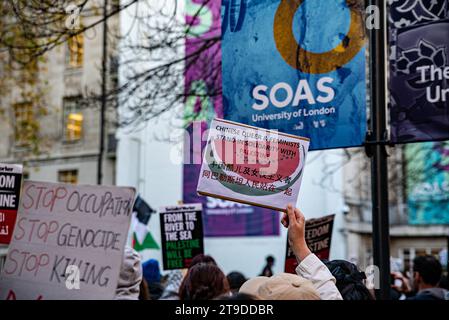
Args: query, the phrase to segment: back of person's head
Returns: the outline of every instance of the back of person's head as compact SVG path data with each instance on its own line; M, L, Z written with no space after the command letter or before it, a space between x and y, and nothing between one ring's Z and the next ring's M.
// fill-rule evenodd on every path
M266 262L270 264L273 264L275 260L276 259L272 256L270 255L266 257Z
M231 291L238 291L244 282L248 281L247 280L243 274L239 272L233 271L227 275L227 278Z
M192 259L190 265L189 264L189 269L193 267L195 265L201 263L209 263L214 265L218 265L217 264L214 258L211 256L210 255L198 254Z
M198 263L191 267L184 278L180 286L179 295L180 300L208 300L213 299L221 295L229 292L229 285L226 277L219 267L211 263Z
M286 273L282 273L269 277L261 276L253 278L245 282L240 289L238 293L250 295L261 300L320 300L319 294L313 285L312 282L297 275Z
M161 275L158 261L154 259L149 259L142 264L143 274L143 276L146 280L148 284L161 282L160 281L161 279Z
M115 299L118 300L138 300L140 291L140 286L142 279L142 270L141 257L135 250L130 247L126 246L124 252L124 257L121 268L119 276Z
M330 261L324 261L325 264L336 279L336 285L338 289L344 300L373 300L373 297L363 282L366 277L365 273L358 270L357 266L350 262L343 260L334 260Z
M442 272L442 267L439 261L435 257L430 255L420 256L416 257L413 261L413 271L419 273L420 276L423 282L428 285L435 286L437 285L441 278Z

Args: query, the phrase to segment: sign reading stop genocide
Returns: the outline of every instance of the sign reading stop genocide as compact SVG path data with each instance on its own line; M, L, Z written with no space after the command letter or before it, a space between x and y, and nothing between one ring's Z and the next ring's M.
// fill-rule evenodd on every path
M135 190L131 188L94 186L83 186L27 181L23 184L22 195L15 227L5 263L0 278L0 299L15 300L23 299L36 300L61 299L114 299L131 217L131 211L135 197Z
M267 208L279 211L285 211L288 203L296 203L299 192L309 145L309 139L219 119L214 119L210 126L207 145L205 151L198 184L197 191L200 195L215 197Z

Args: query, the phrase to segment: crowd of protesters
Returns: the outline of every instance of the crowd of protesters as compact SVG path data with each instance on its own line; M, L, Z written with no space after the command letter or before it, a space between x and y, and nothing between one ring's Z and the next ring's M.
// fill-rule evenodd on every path
M289 205L280 222L288 229L288 242L298 261L296 274L281 273L273 274L272 267L275 261L272 256L267 257L266 264L260 276L249 279L239 272L232 272L226 276L211 255L199 255L193 258L188 270L177 270L169 272L166 276L161 276L158 260L151 259L141 264L140 255L127 246L116 293L116 299L147 300L210 300L214 299L225 300L374 300L374 292L366 287L366 275L352 263L342 260L322 261L308 249L305 238L305 217L299 210ZM392 273L391 295L393 299L412 300L449 300L448 282L447 277L442 277L442 266L434 256L421 256L414 259L412 276L408 278L400 273Z

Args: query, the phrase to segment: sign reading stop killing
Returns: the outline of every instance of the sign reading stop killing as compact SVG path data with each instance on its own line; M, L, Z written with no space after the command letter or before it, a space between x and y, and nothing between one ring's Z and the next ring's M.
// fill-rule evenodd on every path
M20 193L22 178L22 165L0 164L0 244L9 244L11 239L16 219Z
M114 299L131 217L131 211L135 197L134 188L92 186L84 186L26 181L23 185L17 220L0 280L0 299L15 300L23 299L32 300L67 299Z
M211 124L198 183L197 191L199 195L214 197L267 208L279 211L285 211L288 203L296 203L298 196L304 169L306 157L310 141L305 138L219 119L214 119Z
M335 215L330 215L319 218L307 220L305 226L305 234L306 242L310 250L320 259L329 259L333 226ZM287 241L287 245L285 265L285 272L296 274L295 270L298 265L298 262Z
M164 207L160 209L160 221L162 245L163 262L164 270L170 270L188 268L192 260L197 254L204 254L202 212L202 204L188 204L184 205Z

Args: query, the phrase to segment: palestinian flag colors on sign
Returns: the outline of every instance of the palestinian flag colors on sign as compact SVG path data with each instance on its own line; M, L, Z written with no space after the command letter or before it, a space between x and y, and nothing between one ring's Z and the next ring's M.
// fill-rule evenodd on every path
M139 252L148 249L154 249L159 250L160 248L148 229L148 224L152 214L156 212L138 195L133 208L133 212L137 213L133 217L132 226L133 224L133 239L132 244L134 249Z

